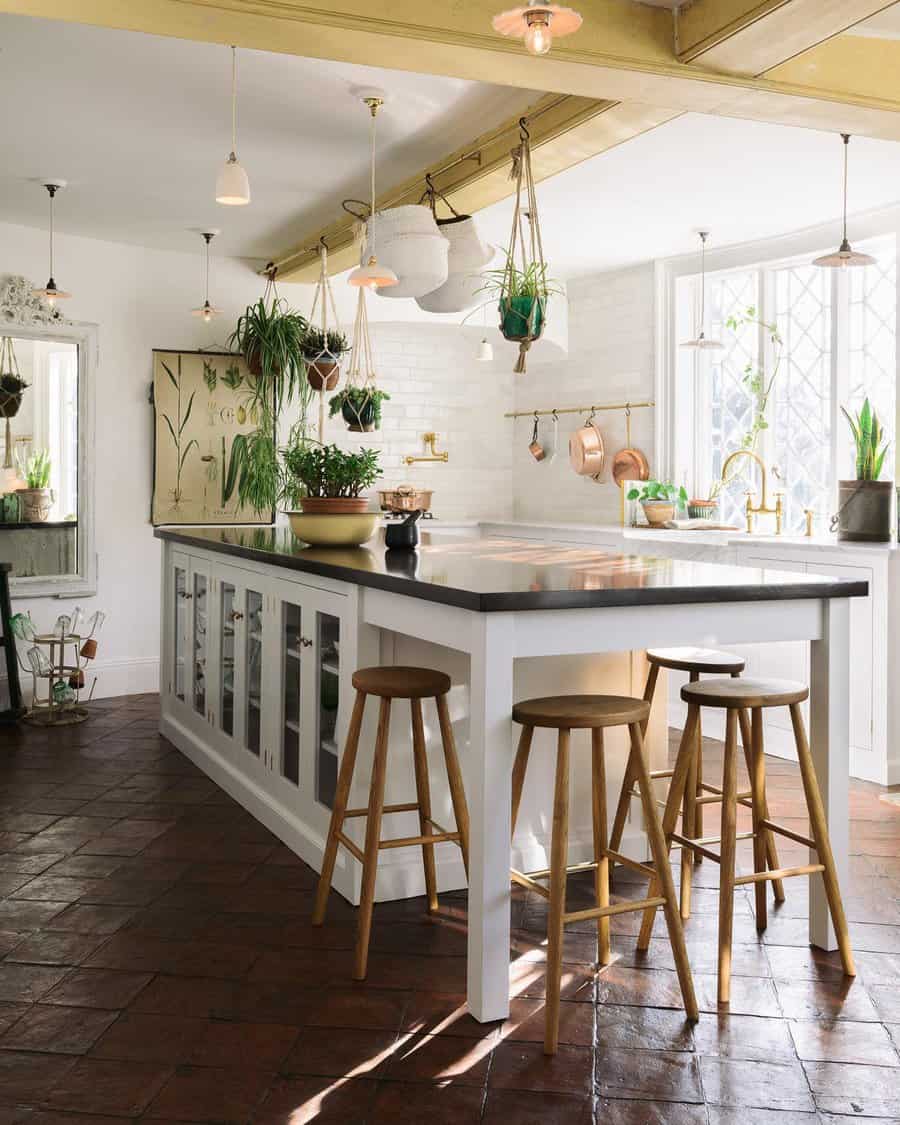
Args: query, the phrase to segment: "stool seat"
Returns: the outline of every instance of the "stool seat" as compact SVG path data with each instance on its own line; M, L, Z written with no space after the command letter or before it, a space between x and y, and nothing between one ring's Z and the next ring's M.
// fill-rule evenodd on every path
M787 706L803 702L809 697L809 690L806 685L796 681L768 679L751 680L734 678L722 678L687 684L682 688L681 697L685 702L701 706L730 709L751 709Z
M720 650L691 647L676 647L670 648L646 650L648 663L671 670L709 674L735 674L743 671L746 663L742 657Z
M398 666L382 666L359 669L353 673L352 684L355 689L369 695L390 699L415 699L434 698L448 694L451 687L451 678L444 673L436 670L422 668Z
M523 701L513 705L513 720L523 726L558 729L598 729L644 722L649 716L650 704L643 700L628 697L601 695L573 695L538 698Z

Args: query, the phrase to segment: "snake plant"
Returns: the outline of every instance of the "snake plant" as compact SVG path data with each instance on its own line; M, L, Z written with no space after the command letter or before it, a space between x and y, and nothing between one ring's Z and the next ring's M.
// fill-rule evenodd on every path
M841 409L851 429L856 449L856 479L862 481L877 481L880 476L888 446L884 438L884 432L876 412L872 409L868 398L866 398L861 409L854 418L844 406Z

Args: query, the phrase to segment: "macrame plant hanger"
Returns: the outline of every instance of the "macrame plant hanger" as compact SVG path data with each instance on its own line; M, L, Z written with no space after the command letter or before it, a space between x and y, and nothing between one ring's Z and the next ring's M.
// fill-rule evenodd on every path
M377 379L369 330L366 298L367 286L360 286L358 290L357 309L353 328L351 361L347 371L345 390L357 389L364 392L360 410L351 402L346 403L347 408L357 417L359 427L363 426L363 414L373 392L377 386Z
M325 238L321 236L318 249L320 264L320 272L315 291L310 316L310 324L314 324L318 310L320 321L320 327L325 346L313 359L313 363L323 360L340 363L341 357L330 352L327 346L329 307L332 319L331 332L340 335L341 331L337 310L328 274L327 256L328 252ZM325 388L324 383L318 393L318 441L324 444L325 420Z
M531 159L530 136L524 116L520 121L520 145L512 152L511 178L516 181L516 193L510 238L501 290L501 330L506 338L519 342L519 354L513 371L519 375L526 373L526 357L533 341L539 338L543 330L548 296L546 284L546 270ZM534 273L536 294L526 313L512 305L510 296L518 251L522 274L528 273L530 264ZM529 235L527 240L522 227L522 217L528 219ZM526 207L523 210L523 188Z
M17 394L0 390L0 403L3 407L3 414L5 421L5 440L3 469L10 469L14 468L12 438L11 419L19 409L16 400L21 403L22 391ZM21 378L12 338L4 335L0 341L0 376L8 375L21 382Z

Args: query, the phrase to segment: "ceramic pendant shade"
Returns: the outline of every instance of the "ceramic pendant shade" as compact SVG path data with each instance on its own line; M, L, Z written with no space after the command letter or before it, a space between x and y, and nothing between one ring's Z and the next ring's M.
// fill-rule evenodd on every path
M448 274L445 282L430 292L416 299L420 308L431 313L445 314L465 312L477 303L479 291L484 283L480 272L492 259L494 250L481 242L473 219L469 216L462 215L437 222L440 233L449 240Z

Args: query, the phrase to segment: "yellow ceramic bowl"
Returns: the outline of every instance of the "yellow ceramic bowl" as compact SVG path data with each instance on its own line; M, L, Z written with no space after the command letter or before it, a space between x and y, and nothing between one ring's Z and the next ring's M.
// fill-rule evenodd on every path
M314 514L291 511L288 515L293 532L298 539L315 546L358 546L370 539L374 533L379 519L379 513L345 514Z

